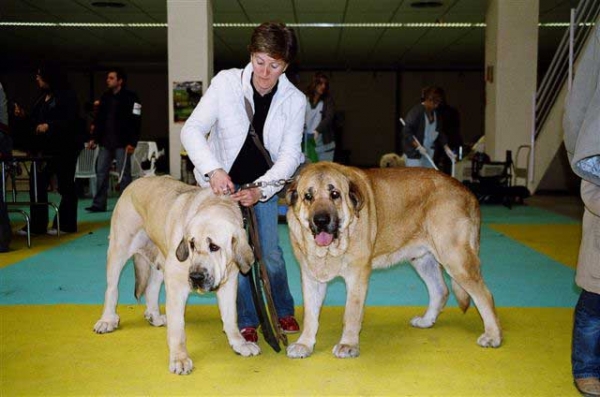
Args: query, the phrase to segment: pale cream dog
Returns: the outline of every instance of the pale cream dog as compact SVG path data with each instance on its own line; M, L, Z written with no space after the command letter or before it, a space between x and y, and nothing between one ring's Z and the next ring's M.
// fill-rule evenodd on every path
M386 153L380 158L380 162L379 164L380 168L384 168L405 167L405 155L401 156L395 153Z
M216 197L211 190L188 185L169 177L145 177L135 181L127 187L119 199L112 215L107 262L107 287L102 318L94 325L94 331L101 334L114 331L119 326L119 317L116 312L118 297L118 285L120 274L127 260L134 255L136 279L136 297L140 298L145 291L147 306L145 317L154 326L167 325L168 344L170 353L169 371L178 374L189 374L194 367L186 348L184 312L188 295L194 290L199 292L216 291L224 331L233 350L243 356L252 356L261 353L258 344L246 342L238 330L236 304L238 271L247 272L254 260L253 252L248 243L241 212L237 203L227 197ZM158 300L163 277L166 291L166 316L160 314Z
M427 286L430 299L429 306L423 316L413 318L410 323L416 327L425 328L433 326L449 295L443 276L442 267L451 276L453 290L462 311L467 309L472 298L483 320L485 331L478 339L478 344L484 347L499 347L502 340L501 331L492 296L483 281L480 270L479 250L480 212L477 200L460 182L437 171L420 168L394 168L363 170L327 162L306 165L285 195L289 206L287 217L292 247L301 267L304 313L303 332L297 341L287 347L287 355L292 358L308 357L313 351L319 324L319 315L329 281L340 275L345 281L347 294L342 337L333 350L334 356L342 358L359 356L359 334L361 329L366 295L372 269L383 268L409 260Z

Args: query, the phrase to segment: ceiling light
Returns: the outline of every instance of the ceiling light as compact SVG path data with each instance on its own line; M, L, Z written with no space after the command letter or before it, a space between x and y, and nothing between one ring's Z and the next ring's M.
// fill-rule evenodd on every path
M415 1L410 4L411 7L416 8L437 8L442 6L444 4L440 1Z
M485 28L487 23L481 22L459 22L445 23L447 22L425 23L421 22L417 23L406 22L402 23L388 22L390 23L287 23L287 26L298 28L373 28L377 29L390 28L455 28ZM77 27L100 28L117 28L121 27L138 28L166 28L168 23L120 23L106 22L98 23L76 22L30 22L8 21L0 21L0 27ZM216 22L212 24L213 28L254 28L260 25L257 23L236 23ZM539 28L562 28L571 26L568 22L548 22L544 23L538 23ZM577 26L584 27L592 27L597 24L594 22L580 22Z

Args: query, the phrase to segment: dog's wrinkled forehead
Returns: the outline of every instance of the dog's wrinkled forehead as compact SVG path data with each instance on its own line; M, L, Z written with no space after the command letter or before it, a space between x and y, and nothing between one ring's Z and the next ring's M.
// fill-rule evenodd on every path
M304 180L301 180L298 186L298 190L303 194L309 194L313 195L324 194L328 194L333 191L348 191L348 180L341 173L335 172L320 172L320 173Z

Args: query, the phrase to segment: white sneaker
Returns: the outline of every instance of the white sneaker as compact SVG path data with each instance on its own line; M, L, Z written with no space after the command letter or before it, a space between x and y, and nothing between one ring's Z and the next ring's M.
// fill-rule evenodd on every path
M49 228L46 233L49 235L53 236L57 236L58 234L58 230L54 228ZM68 232L61 231L60 233L61 235L68 234Z

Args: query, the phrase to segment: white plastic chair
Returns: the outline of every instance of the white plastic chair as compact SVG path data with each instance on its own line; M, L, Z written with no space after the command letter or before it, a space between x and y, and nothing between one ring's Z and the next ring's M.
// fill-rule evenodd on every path
M132 176L132 180L141 177L155 175L156 167L156 159L162 155L158 150L156 142L152 141L139 141L131 158ZM149 160L150 164L148 169L142 169L142 163Z
M81 178L85 178L89 179L90 192L93 198L96 193L97 180L96 167L96 163L98 156L99 152L99 148L97 145L94 149L90 149L86 146L81 152L78 158L75 174L75 179Z
M158 151L156 142L152 141L139 141L130 159L132 180L142 177L155 175L156 169L156 159L160 157L164 154L164 151ZM122 177L122 170L110 171L110 182L111 190L114 190L114 186L119 183ZM150 161L149 169L145 169L141 166L145 161Z

